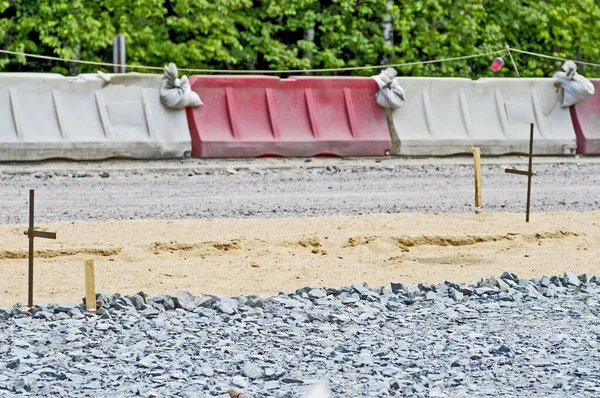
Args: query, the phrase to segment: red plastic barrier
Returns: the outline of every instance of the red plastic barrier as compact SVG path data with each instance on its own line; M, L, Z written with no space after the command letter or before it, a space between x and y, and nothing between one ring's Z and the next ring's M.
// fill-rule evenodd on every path
M596 91L594 95L586 98L570 109L575 131L577 138L577 153L589 155L600 155L600 80L591 79Z
M374 96L378 89L376 82L370 78L310 77L294 77L283 80L276 77L248 76L191 76L190 81L192 90L199 94L204 104L196 109L188 108L187 113L192 142L192 156L201 158L278 156L289 157L307 157L323 155L336 156L384 156L389 153L391 142L385 111L376 104Z

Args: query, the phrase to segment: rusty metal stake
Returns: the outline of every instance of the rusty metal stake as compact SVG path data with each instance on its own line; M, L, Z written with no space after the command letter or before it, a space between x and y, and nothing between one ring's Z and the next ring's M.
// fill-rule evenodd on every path
M56 233L50 232L36 231L34 228L34 191L32 188L29 192L29 229L23 233L28 236L29 242L29 253L28 257L29 265L28 290L28 306L33 307L33 290L34 268L34 239L35 237L50 239L56 239Z
M530 125L530 131L529 154L529 162L528 171L517 170L513 169L505 169L505 172L508 173L521 175L525 175L528 177L527 198L526 222L530 222L530 208L531 192L532 176L534 175L532 169L533 148L534 130L534 125L532 122Z

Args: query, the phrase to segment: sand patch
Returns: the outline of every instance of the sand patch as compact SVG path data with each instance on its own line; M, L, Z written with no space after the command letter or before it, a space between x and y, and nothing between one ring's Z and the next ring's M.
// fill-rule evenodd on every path
M433 283L445 281L469 282L509 270L523 277L557 274L569 270L575 272L600 273L597 261L600 253L600 212L534 214L530 224L525 224L523 214L437 215L404 214L273 219L182 220L178 221L139 220L44 224L39 228L57 232L57 241L36 239L35 296L37 301L81 300L84 293L83 263L86 258L96 259L97 291L128 294L142 290L149 294L175 294L181 289L196 294L208 293L233 295L292 291L303 286L338 286L366 282L372 285L388 285L390 281L402 281L412 286L422 281ZM23 234L24 226L0 226L0 305L7 306L26 299L27 267L27 239Z

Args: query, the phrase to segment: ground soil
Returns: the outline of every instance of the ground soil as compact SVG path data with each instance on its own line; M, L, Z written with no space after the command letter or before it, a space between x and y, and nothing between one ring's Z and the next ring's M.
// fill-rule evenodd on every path
M35 302L80 301L84 294L84 259L95 259L97 288L98 292L130 294L142 291L148 294L174 294L185 289L196 295L205 293L236 295L292 291L303 286L341 286L366 282L370 285L388 285L392 281L401 281L411 285L421 282L471 282L509 270L524 278L560 274L566 270L578 273L599 274L600 211L579 212L533 213L531 223L525 223L523 214L504 213L482 214L373 214L358 216L332 216L293 218L281 218L153 220L113 220L40 224L39 229L57 232L57 240L36 239ZM0 306L7 307L19 301L27 302L27 240L23 233L25 225L0 225Z
M41 222L66 221L91 221L115 219L195 219L303 217L389 213L472 213L474 202L473 158L465 157L452 158L416 159L399 158L365 159L274 159L147 161L55 162L12 164L0 164L0 224L28 224L28 189L36 190L36 221ZM600 158L535 158L532 197L532 212L600 210ZM524 212L527 187L527 177L505 173L505 168L514 167L523 170L527 168L527 158L482 158L483 205L486 212ZM86 177L72 178L79 172L85 171Z

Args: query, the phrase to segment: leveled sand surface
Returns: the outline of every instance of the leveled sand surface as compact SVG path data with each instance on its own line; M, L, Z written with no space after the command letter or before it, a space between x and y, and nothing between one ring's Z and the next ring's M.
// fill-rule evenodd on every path
M37 229L57 232L58 240L36 239L35 284L35 302L80 301L84 294L84 259L95 259L97 292L131 294L141 291L151 295L176 293L184 289L196 295L207 293L220 295L265 294L293 291L304 286L320 286L337 287L366 282L370 285L388 285L392 281L400 281L413 286L420 282L437 283L447 280L470 283L482 277L496 276L507 269L525 278L561 274L565 271L593 274L600 273L600 212L532 214L532 223L525 223L523 214L498 213L478 215L441 214L437 215L408 214L318 217L312 218L189 220L173 221L143 220L41 224ZM0 306L5 307L27 299L27 238L23 233L26 225L0 225Z

